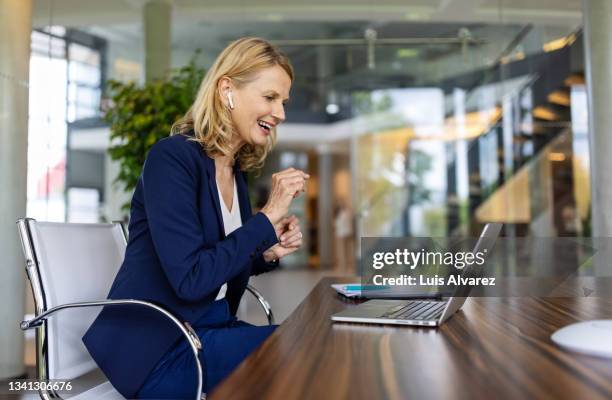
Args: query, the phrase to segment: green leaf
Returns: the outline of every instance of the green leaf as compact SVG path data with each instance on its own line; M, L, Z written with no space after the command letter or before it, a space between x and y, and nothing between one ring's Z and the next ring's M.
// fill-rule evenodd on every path
M153 82L147 82L142 87L133 82L124 82L113 80L106 81L105 94L110 104L103 117L110 126L112 143L121 143L107 149L111 159L119 162L120 167L115 181L124 187L126 191L134 191L148 151L157 141L169 135L172 124L186 112L194 100L200 83L205 74L205 70L196 65L197 51L187 66L172 71L166 80L160 80ZM123 205L123 211L129 210L129 202Z

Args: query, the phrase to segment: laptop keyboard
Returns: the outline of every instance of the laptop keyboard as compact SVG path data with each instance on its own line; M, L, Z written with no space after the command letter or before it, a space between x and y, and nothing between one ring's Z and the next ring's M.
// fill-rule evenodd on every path
M439 318L447 302L443 301L411 301L405 304L392 308L380 316L383 318L409 320L430 320Z

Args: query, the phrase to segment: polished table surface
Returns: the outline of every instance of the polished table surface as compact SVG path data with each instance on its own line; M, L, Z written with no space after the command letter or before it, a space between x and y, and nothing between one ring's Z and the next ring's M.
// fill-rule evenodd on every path
M612 399L612 360L577 354L559 349L549 337L557 329L570 323L592 319L612 318L612 298L469 298L460 312L438 328L431 328L335 323L329 319L332 314L357 304L340 298L329 285L333 283L350 282L348 278L323 278L289 318L210 395L212 399L453 399L532 399Z

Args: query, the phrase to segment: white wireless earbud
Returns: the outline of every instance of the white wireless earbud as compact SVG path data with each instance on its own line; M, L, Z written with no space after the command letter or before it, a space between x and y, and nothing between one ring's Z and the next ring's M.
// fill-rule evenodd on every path
M234 109L234 105L231 91L228 91L227 95L230 109Z

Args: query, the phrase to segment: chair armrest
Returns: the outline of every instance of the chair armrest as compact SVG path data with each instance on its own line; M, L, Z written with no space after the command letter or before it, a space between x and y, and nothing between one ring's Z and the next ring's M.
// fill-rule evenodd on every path
M269 303L267 302L261 293L252 286L251 285L247 285L246 290L252 294L258 301L264 310L266 314L268 321L269 325L275 324L274 323L274 318L272 310Z
M109 300L93 301L69 303L50 308L32 319L22 321L20 326L23 331L32 328L41 326L48 317L59 311L66 309L87 307L106 306L138 305L152 309L160 313L176 325L187 339L192 349L195 358L198 376L197 396L195 400L200 400L202 397L203 382L202 373L202 367L198 356L202 346L199 338L188 322L181 323L181 321L164 308L152 303L144 301L132 299L119 299L115 300Z

